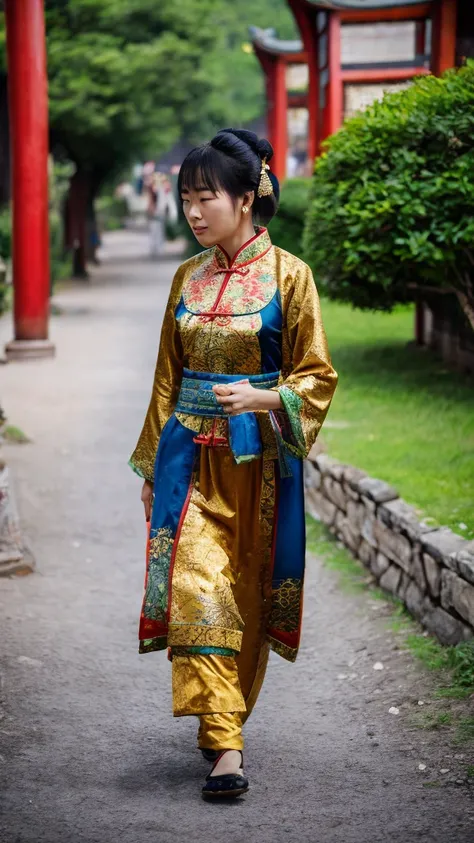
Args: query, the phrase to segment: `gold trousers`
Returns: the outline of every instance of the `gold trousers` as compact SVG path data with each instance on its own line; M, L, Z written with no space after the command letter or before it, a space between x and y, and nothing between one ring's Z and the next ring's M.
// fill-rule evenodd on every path
M174 655L172 664L173 716L199 715L198 746L202 748L215 749L243 749L242 726L250 714L256 701L264 679L270 648L266 642L251 642L255 645L246 647L247 638L244 634L242 651L236 657L212 655ZM256 643L261 643L257 659L255 647Z
M235 656L210 654L183 654L183 648L171 644L172 660L173 712L175 716L198 715L200 720L198 746L211 749L241 749L243 745L241 728L254 706L264 678L269 652L266 636L269 603L265 598L270 573L268 553L264 552L272 537L262 539L261 514L262 480L262 461L236 466L228 449L202 448L198 488L194 488L187 514L183 524L173 574L173 598L171 614L175 638L185 627L191 628L201 604L200 596L205 595L207 605L217 594L223 605L214 608L218 624L237 624L235 636L241 651Z

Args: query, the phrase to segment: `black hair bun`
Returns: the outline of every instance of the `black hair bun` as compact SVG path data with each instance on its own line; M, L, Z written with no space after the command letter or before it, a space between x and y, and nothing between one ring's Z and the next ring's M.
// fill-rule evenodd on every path
M260 159L266 158L267 162L270 161L273 155L273 148L267 139L259 139L256 133L246 130L228 128L220 130L212 140L211 145L216 148L226 151L232 154L232 148L235 148L235 143L234 138L244 142Z
M273 157L274 151L272 146L268 140L263 138L258 141L258 152L261 158L265 158L267 162Z

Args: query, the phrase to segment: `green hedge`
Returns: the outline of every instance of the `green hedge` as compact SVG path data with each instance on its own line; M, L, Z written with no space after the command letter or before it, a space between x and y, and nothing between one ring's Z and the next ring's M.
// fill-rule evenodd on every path
M361 308L390 310L396 302L404 302L414 297L413 284L441 287L448 285L454 287L467 316L474 303L474 63L440 77L421 77L407 90L389 95L346 123L327 143L325 152L316 162L304 240L305 256L317 274L322 291L332 298L349 302Z

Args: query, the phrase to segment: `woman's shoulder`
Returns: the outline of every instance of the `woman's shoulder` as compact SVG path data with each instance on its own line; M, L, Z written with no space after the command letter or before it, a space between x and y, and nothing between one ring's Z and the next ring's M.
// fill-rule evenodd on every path
M210 248L192 256L183 262L179 267L176 274L184 278L193 272L193 271L204 263L208 262L213 256L213 248Z
M185 281L200 267L211 259L213 250L209 249L192 256L180 264L174 275L172 286L172 295L174 292L174 298L178 295Z
M311 270L308 264L299 257L277 246L274 246L279 278L280 283L284 290L292 290L296 287L307 283L308 278L312 278Z

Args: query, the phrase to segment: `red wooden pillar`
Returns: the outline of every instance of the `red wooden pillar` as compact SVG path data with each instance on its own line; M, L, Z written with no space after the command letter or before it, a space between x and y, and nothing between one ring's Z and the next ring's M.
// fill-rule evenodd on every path
M273 147L274 141L275 129L274 106L275 90L273 72L268 66L271 62L267 62L264 68L265 74L265 83L267 106L267 136Z
M299 30L308 62L308 157L312 162L320 152L321 132L320 107L318 45L318 35L316 25L316 19L313 8L309 8L301 4L300 0L288 0Z
M5 0L7 43L9 111L13 210L13 251L15 339L6 346L7 359L12 359L51 356L55 348L48 339L50 280L48 208L48 111L44 11L43 0Z
M329 16L328 25L328 71L329 75L327 97L327 101L325 127L325 137L329 136L339 129L343 121L343 84L341 70L341 26L339 14L336 12L331 12Z
M456 34L457 12L457 0L438 0L434 9L433 20L432 53L431 67L432 71L435 75L439 75L448 69L455 67L456 59Z
M267 101L267 128L268 138L274 149L274 156L271 162L271 168L279 180L283 180L286 175L286 166L288 146L288 97L286 83L286 62L282 57L269 55L262 50L256 49L255 51L265 75L265 81Z
M270 166L277 177L281 182L286 176L288 147L288 99L286 79L286 64L281 58L277 58L274 64L274 89L273 112L273 137L272 144L274 147L274 157Z

